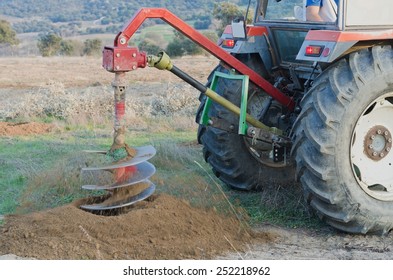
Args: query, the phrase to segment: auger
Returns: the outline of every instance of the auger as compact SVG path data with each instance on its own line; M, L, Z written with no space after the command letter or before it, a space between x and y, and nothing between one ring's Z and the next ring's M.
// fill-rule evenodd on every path
M153 194L156 188L154 184L148 180L155 172L155 167L147 161L157 153L153 146L135 147L129 147L125 142L125 133L126 129L125 118L125 104L126 84L124 78L125 72L115 73L115 78L112 84L114 91L114 137L112 145L109 151L86 151L84 152L100 154L115 161L111 164L98 167L87 167L82 169L82 172L110 172L115 183L108 185L86 185L82 186L83 189L92 190L106 190L111 192L111 196L99 204L81 205L81 208L90 211L100 211L111 210L125 207L147 198Z

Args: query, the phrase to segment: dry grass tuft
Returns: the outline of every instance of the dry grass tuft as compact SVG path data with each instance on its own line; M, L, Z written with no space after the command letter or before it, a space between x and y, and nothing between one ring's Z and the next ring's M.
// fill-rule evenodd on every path
M112 119L113 113L113 89L109 86L102 86L90 87L83 89L67 89L61 82L54 82L42 86L39 88L29 90L23 94L15 94L10 98L6 98L0 105L0 120L26 119L51 117L69 122L83 125L91 122L96 123L101 123L108 119ZM166 84L165 86L157 84L134 84L128 88L126 99L126 117L135 120L140 118L161 117L176 117L181 116L190 117L194 115L199 103L197 98L198 94L190 86L183 84Z

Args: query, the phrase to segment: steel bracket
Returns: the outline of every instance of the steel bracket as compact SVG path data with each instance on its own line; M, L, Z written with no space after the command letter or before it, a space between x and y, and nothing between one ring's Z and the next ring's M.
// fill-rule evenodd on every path
M138 68L145 68L147 64L147 56L145 52L141 52L135 47L110 47L106 46L103 51L103 68L110 72L114 73L119 72L126 72L134 70Z
M238 129L238 133L242 135L246 135L248 126L246 122L247 106L248 95L249 81L249 77L245 75L227 74L220 72L216 71L213 76L212 82L210 88L214 91L216 91L218 80L220 78L235 80L241 80L242 84L241 104L240 109L239 124ZM209 125L210 120L208 115L211 105L212 101L208 96L203 110L200 124Z

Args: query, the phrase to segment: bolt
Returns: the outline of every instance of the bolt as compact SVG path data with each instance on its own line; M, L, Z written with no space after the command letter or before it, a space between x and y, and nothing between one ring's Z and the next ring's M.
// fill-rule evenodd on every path
M254 136L256 135L256 132L253 128L250 132L251 135Z
M370 148L368 149L373 149L373 145L370 144L368 147Z
M123 36L120 40L120 44L124 45L126 42L126 40Z
M117 52L116 57L120 57L120 53L118 53Z
M390 137L388 140L389 143L392 143L392 139Z
M138 54L134 53L133 52L132 57L136 57L137 55Z
M371 138L373 141L375 139L375 135L371 135L370 139Z
M208 121L208 125L213 125L213 121L209 119Z
M120 68L120 66L116 66L116 70L119 70Z
M377 156L377 152L373 152L372 156L373 154L373 156Z
M384 101L380 101L380 105L384 105Z
M380 156L381 158L385 156L384 153L380 153Z
M232 130L234 129L234 125L230 125L229 127L231 131Z
M388 152L392 149L389 147L387 147L386 150Z
M137 66L133 65L132 68L133 70L137 69Z
M382 134L382 132L383 131L379 130L378 129L377 134L381 135L379 134Z
M388 136L389 132L388 134L388 131L385 131L384 134L386 136Z

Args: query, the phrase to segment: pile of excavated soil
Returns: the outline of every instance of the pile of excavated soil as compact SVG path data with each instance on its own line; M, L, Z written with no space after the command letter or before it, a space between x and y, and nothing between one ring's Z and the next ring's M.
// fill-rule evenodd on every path
M96 215L82 210L77 206L87 202L82 200L65 206L45 211L23 215L10 215L5 217L5 221L0 230L0 255L13 254L23 257L42 259L210 259L217 255L232 251L244 251L246 244L250 244L254 240L259 243L273 241L276 237L271 234L257 235L246 228L235 218L221 216L212 210L206 210L192 207L186 202L167 195L162 194L153 196L147 201L142 201L121 215L113 216L106 216Z
M21 135L42 134L47 133L51 131L53 127L51 124L40 123L34 122L22 123L18 123L0 122L0 136L14 136Z

